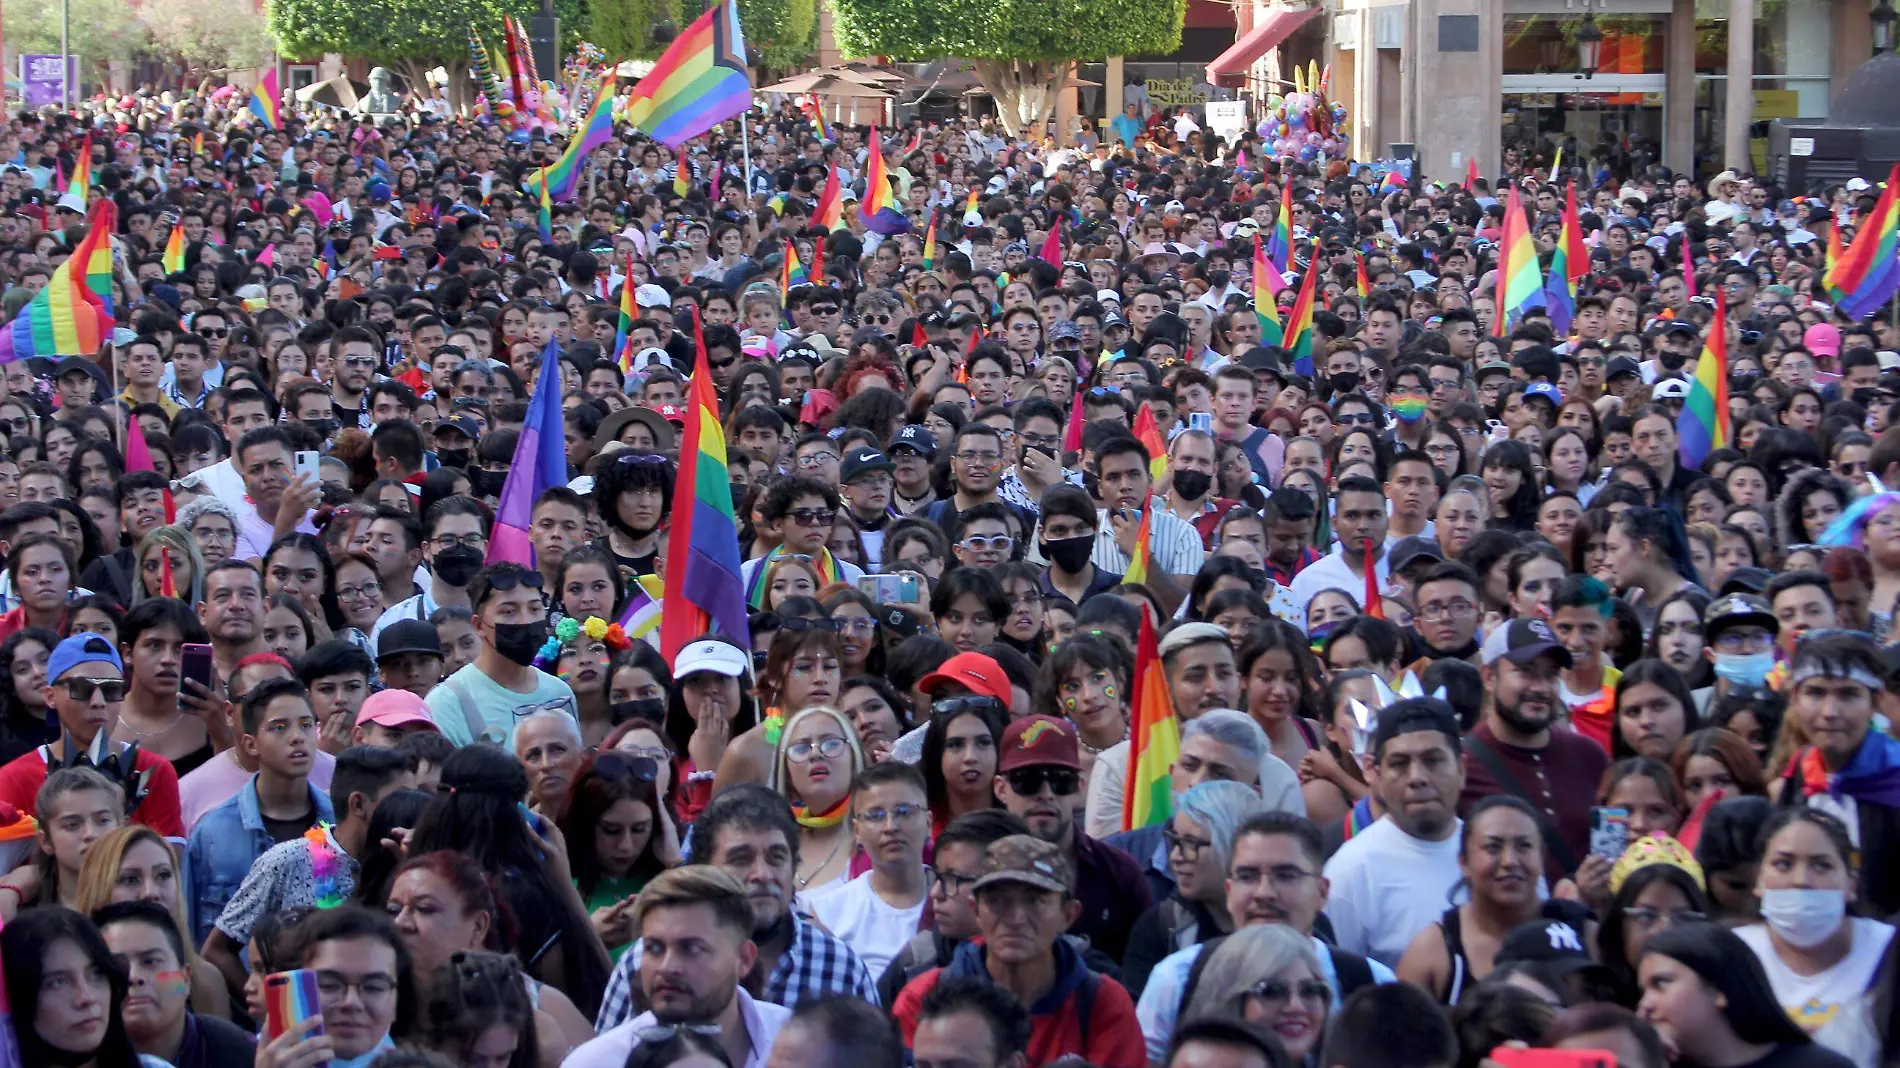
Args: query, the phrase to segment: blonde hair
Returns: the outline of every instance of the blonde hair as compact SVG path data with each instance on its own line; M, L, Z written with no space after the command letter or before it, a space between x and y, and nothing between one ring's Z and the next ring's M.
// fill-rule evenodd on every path
M634 906L635 923L642 927L648 915L658 909L705 905L713 909L718 924L738 931L742 938L750 938L755 918L745 887L730 873L714 865L696 864L671 868L654 877L639 894Z
M190 567L190 580L186 588L178 589L179 598L192 606L202 601L206 566L202 555L190 531L186 526L174 524L157 526L141 539L135 554L132 579L133 595L130 603L135 606L151 597L145 591L143 576L143 564L149 552L160 547L169 548L174 554L174 570L182 564Z
M851 769L845 777L847 783L863 770L865 761L854 726L840 710L831 706L816 705L806 707L787 718L780 732L778 746L774 756L771 781L768 785L789 799L791 792L787 753L795 726L814 714L827 716L837 725L848 746L851 756Z

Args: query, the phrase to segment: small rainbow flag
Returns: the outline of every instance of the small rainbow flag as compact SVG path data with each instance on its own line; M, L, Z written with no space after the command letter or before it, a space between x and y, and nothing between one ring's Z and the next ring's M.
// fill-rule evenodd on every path
M92 207L91 225L71 255L55 269L48 283L0 331L0 364L33 357L97 356L114 325L102 299L89 288L84 271L101 245L107 245L116 220L116 208L111 200L101 200Z
M1124 831L1149 826L1171 819L1173 812L1171 769L1180 756L1180 732L1149 612L1142 611L1138 637L1131 708L1130 743L1121 816Z
M1532 239L1517 187L1513 185L1510 189L1499 248L1500 264L1497 273L1497 308L1494 316L1493 335L1503 337L1509 332L1509 322L1534 306L1544 287L1538 264L1538 255Z
M675 192L682 199L690 193L692 169L683 144L678 150L675 169L675 177L672 184Z
M1266 255L1264 238L1257 238L1253 267L1254 308L1261 330L1261 344L1265 346L1282 345L1285 335L1277 304L1277 294L1286 287L1281 274L1272 268Z
M827 179L812 215L811 225L833 231L843 227L842 191L837 167L828 168Z
M1582 244L1579 217L1574 214L1576 207L1573 182L1569 187L1559 240L1555 244L1543 293L1545 306L1559 337L1568 335L1575 316L1577 284L1571 264L1571 255L1587 256ZM1582 265L1587 270L1587 257Z
M750 631L728 467L725 439L698 313L694 310L695 370L691 377L669 533L666 567L667 607L661 629L661 653L669 662L691 641L709 632L723 633L745 649L750 649Z
M1726 311L1723 291L1718 287L1714 293L1715 309L1687 396L1677 422L1680 461L1688 468L1698 468L1709 453L1727 446L1729 416L1726 337Z
M541 183L539 187L540 199L537 215L537 229L542 242L551 244L553 240L551 225L551 203L547 183Z
M1370 286L1362 255L1356 248L1353 252L1355 264L1355 282L1358 297L1362 303L1369 299L1370 291Z
M675 148L729 119L738 117L752 105L752 79L745 60L746 46L734 0L720 0L691 23L657 61L652 71L635 86L625 105L625 118L653 138Z
M799 259L792 239L787 238L785 242L784 261L782 265L780 284L781 292L787 294L796 286L811 284L811 280L805 267Z
M927 229L922 251L922 265L925 270L933 270L937 252L937 232L935 214L933 210L927 225Z
M1876 204L1858 229L1854 239L1823 278L1825 286L1841 313L1855 319L1863 319L1873 314L1900 289L1900 198L1900 164L1896 164Z
M585 122L556 161L535 171L522 180L523 188L530 191L551 186L549 193L553 200L571 199L578 187L583 162L597 148L613 137L613 110L615 102L616 65L610 63L599 76L592 105Z
M623 375L631 372L634 353L631 346L630 337L631 326L638 317L638 309L634 294L636 288L632 271L633 257L630 251L627 255L617 317L615 350L619 367Z
M909 228L909 220L899 208L881 147L881 140L877 127L873 126L870 133L865 179L865 191L859 206L860 219L867 229L888 236L902 233Z
M248 104L249 111L271 130L282 129L280 110L280 94L277 71L274 65L266 69L253 91Z
M1267 255L1276 270L1283 272L1287 271L1292 249L1291 222L1292 190L1290 178L1283 183L1281 200L1269 238Z
M1149 502L1145 503L1139 518L1139 529L1134 552L1131 557L1129 566L1122 579L1125 584L1136 584L1145 583L1148 578L1151 553L1150 542L1150 533L1152 525L1152 497ZM1077 391L1079 395L1084 391Z
M192 154L195 156L203 156L205 149L205 133L201 130L194 134L192 141Z
M830 141L834 139L824 120L821 102L817 94L813 93L809 95L813 126L817 136L822 141Z
M64 192L75 195L84 203L93 184L91 175L92 151L92 137L90 131L83 139L75 158L74 167Z
M980 194L978 190L973 188L967 194L965 211L967 213L979 211Z
M1314 343L1313 320L1315 308L1315 283L1318 270L1310 265L1303 277L1285 327L1286 347L1293 360L1295 373L1309 377L1314 374Z
M1167 442L1161 432L1150 403L1144 400L1138 410L1133 425L1134 435L1150 453L1149 468L1152 482L1159 484L1167 470Z

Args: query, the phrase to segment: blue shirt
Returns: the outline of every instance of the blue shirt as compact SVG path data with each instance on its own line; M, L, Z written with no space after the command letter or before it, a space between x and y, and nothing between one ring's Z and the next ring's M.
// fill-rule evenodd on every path
M278 844L266 828L254 775L235 796L204 815L192 830L186 848L186 868L192 929L196 943L202 945L227 902L231 899L259 857ZM312 822L334 822L335 816L328 796L311 787Z

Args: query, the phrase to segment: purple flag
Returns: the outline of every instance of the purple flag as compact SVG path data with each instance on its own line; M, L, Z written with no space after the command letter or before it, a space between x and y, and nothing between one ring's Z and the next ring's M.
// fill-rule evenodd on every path
M512 562L529 567L536 566L530 535L532 509L540 494L552 486L567 484L558 342L552 338L544 352L529 408L500 497L485 563Z

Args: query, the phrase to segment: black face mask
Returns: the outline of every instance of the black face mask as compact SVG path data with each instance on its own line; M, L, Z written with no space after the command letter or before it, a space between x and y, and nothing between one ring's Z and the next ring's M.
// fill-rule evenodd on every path
M467 472L471 485L471 494L477 497L499 496L505 483L506 472L491 472L476 467Z
M1183 500L1197 500L1206 495L1212 486L1213 476L1205 472L1180 470L1173 473L1173 487Z
M496 624L492 626L494 647L499 654L523 667L530 666L549 633L549 622L544 619L532 623Z
M1337 394L1349 393L1355 391L1359 387L1360 375L1356 372L1337 372L1328 375L1328 383L1333 392Z
M450 587L465 587L479 571L485 557L481 549L459 544L435 554L431 560L432 574Z
M1096 535L1081 535L1075 537L1060 539L1043 539L1039 547L1045 558L1051 560L1060 571L1072 574L1080 572L1088 563L1092 554L1096 539Z
M735 482L730 484L730 488L734 510L737 514L743 506L746 495L749 489L749 484Z
M1686 354L1665 349L1660 349L1657 353L1657 360L1664 370L1671 372L1679 371L1686 363L1688 356Z
M665 722L666 702L664 698L647 698L614 703L609 706L610 724L616 726L629 720L640 720L657 724Z
M319 419L315 420L304 420L304 425L310 429L322 439L327 440L335 434L340 429L340 422L334 419Z
M442 466L452 468L466 468L472 456L471 450L465 449L437 449L437 456Z

